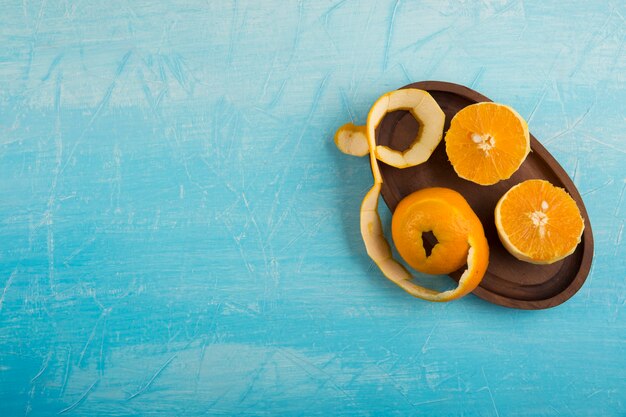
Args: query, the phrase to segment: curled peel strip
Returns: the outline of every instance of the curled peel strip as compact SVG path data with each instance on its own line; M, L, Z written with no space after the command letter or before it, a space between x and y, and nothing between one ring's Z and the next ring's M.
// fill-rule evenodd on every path
M368 138L375 135L375 130L387 113L399 110L405 110L411 113L415 119L419 121L421 125L414 140L406 150L401 152L382 145L374 146L374 152L371 152L378 160L397 168L405 168L421 164L428 159L442 139L445 115L437 103L427 91L416 89L401 89L383 95L373 105L368 116L368 120L366 126L357 126L351 123L346 124L339 129L335 136L335 143L342 152L356 156L363 156L370 153Z
M417 165L426 161L441 140L445 116L433 98L426 91L415 89L402 89L385 94L376 101L369 112L365 129L350 124L342 126L337 133L335 140L340 150L348 149L352 155L365 154L361 151L356 153L357 148L362 147L363 135L367 141L367 145L374 182L373 186L364 197L360 211L360 225L362 237L368 254L387 278L415 297L431 301L450 301L461 297L472 291L479 284L487 269L489 249L482 226L477 217L469 219L472 226L467 236L469 248L467 258L467 268L462 275L456 288L448 291L440 292L412 283L413 277L402 264L393 258L390 245L383 233L382 223L378 211L378 202L383 181L378 164L378 160L400 168ZM423 126L415 141L407 151L401 152L375 144L375 130L387 113L396 110L408 110L421 121ZM440 112L441 118L430 128L431 122L427 115L437 116ZM353 135L345 134L352 128Z

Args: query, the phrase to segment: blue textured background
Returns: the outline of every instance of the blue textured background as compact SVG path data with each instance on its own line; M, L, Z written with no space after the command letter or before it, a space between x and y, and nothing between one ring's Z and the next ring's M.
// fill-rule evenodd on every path
M399 414L491 416L626 416L626 246L625 242L626 4L622 1L371 1L281 1L92 2L4 0L0 6L0 412L4 416L83 415L145 415L159 411L169 415L255 414ZM517 109L574 180L586 202L594 229L596 252L592 272L582 290L566 304L547 311L528 312L498 308L473 296L445 305L415 300L383 278L366 256L358 229L358 207L372 180L367 161L341 155L331 142L335 129L346 121L362 122L373 100L384 92L424 78L463 83Z

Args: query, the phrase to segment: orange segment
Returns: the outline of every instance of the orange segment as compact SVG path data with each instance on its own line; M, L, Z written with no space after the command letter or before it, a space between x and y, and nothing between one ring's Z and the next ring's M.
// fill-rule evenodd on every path
M494 184L501 180L510 178L523 162L530 151L530 145L528 128L524 119L514 110L510 106L489 102L483 102L468 106L458 112L451 121L450 127L445 136L446 150L449 159L455 171L460 177L482 185L489 185Z
M581 238L585 226L579 210L574 200L564 189L556 187L547 181L543 180L527 180L513 187L499 200L495 210L495 221L500 239L505 247L512 255L521 260L537 264L550 264L562 259L573 253Z

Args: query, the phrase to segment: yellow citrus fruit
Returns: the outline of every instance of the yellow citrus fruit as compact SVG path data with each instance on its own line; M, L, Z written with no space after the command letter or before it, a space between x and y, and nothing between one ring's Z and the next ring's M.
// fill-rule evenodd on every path
M576 203L564 189L556 187L547 181L543 180L527 180L513 187L502 196L495 208L495 223L501 241L505 247L512 255L521 260L537 264L550 264L562 259L573 253L576 247L580 242L584 227L584 222Z
M462 178L483 185L490 185L502 180L510 178L523 162L530 151L529 131L526 121L514 110L510 107L505 105L491 102L482 102L467 106L461 110L452 118L450 127L445 136L446 150L449 159L456 173Z

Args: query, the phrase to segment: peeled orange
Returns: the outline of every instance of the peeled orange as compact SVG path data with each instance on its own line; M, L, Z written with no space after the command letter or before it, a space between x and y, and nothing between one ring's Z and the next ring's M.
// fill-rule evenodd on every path
M483 185L490 185L502 180L510 178L523 162L530 151L529 131L526 121L514 110L510 107L505 105L491 102L482 102L467 106L461 110L452 118L450 127L445 136L446 150L449 160L457 174L462 178Z
M393 257L390 246L383 233L382 224L377 210L378 200L382 183L376 182L366 195L361 206L361 232L368 255L378 266L384 275L411 295L430 301L442 302L457 299L471 292L478 286L487 270L489 258L489 249L482 225L463 197L452 190L440 188L423 189L406 197L399 205L394 215L397 228L394 237L397 247L402 249L405 260L423 270L434 272L453 271L466 264L467 268L463 273L456 288L441 293L414 283L412 275ZM416 262L411 251L423 249L423 243L412 240L415 232L431 228L436 237L441 240L432 250L430 257L435 256L432 261L418 253ZM442 209L447 212L438 219L435 214L427 223L420 213L433 208ZM456 230L451 230L446 223L452 216L458 223ZM409 225L407 231L397 229L403 225Z
M467 236L470 232L478 228L478 219L465 199L458 192L445 188L434 187L419 190L404 198L398 205L392 217L392 233L393 241L401 257L412 267L421 272L429 274L448 274L460 268L465 264L469 247ZM429 254L425 251L423 235L428 232L432 232L437 241Z
M537 264L550 264L562 259L573 253L576 247L580 242L584 227L584 222L576 203L564 189L556 187L547 181L543 180L527 180L513 187L502 196L495 208L495 223L501 241L507 250L518 259Z

